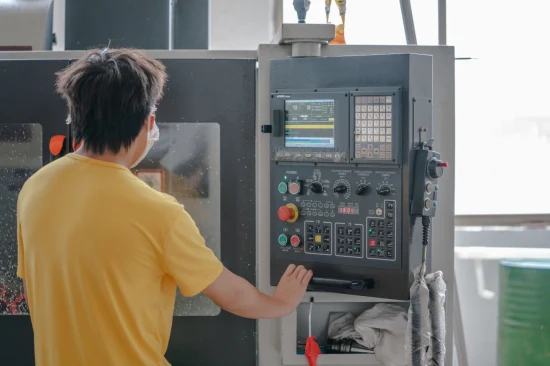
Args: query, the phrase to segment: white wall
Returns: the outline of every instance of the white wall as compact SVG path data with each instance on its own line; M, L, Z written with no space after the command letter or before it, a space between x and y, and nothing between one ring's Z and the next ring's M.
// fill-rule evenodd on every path
M210 49L217 50L256 50L259 44L264 43L270 43L278 27L282 22L282 0L210 0Z
M0 2L0 46L32 46L33 50L44 50L45 35L47 20L48 8L50 0L6 0Z

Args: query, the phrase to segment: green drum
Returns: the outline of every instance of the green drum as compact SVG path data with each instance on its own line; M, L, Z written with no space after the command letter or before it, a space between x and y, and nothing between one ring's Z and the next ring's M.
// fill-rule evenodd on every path
M498 366L550 366L550 261L542 261L524 260L522 261L503 261L500 266L499 326L498 357Z

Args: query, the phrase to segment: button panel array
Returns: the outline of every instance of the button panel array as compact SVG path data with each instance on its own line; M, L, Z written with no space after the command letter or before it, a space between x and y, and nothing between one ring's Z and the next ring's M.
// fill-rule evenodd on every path
M335 229L336 247L335 256L341 256L359 258L363 258L363 244L364 226L360 224L350 225L342 223L335 223Z
M355 151L354 155L356 159L360 159L389 160L393 159L392 143L393 137L393 96L355 96Z
M383 216L377 217L367 217L367 259L386 260L394 261L396 257L395 250L395 222L396 218L395 201L387 200L384 203Z
M305 235L305 251L307 254L328 255L332 255L332 242L331 238L332 230L332 223L326 222L321 223L312 221L305 221L305 225L304 229Z

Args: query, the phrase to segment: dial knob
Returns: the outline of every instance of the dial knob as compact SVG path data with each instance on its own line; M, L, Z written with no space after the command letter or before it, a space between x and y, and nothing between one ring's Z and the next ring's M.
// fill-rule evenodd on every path
M294 214L293 210L286 206L281 206L278 210L277 214L279 219L284 222L288 221L292 219Z
M360 196L362 195L366 195L368 193L369 189L369 185L365 184L360 184L356 190L356 192L355 193Z
M333 191L336 193L342 194L347 192L347 188L346 184L342 183L340 183L334 187Z
M314 193L317 194L321 194L323 191L323 187L321 183L317 182L314 182L309 185L309 189Z
M428 161L428 176L433 179L436 179L441 178L444 172L444 168L448 166L448 163L435 158L433 158Z
M299 236L298 235L294 235L290 238L290 242L293 247L298 247L300 245L301 241Z
M377 193L378 195L387 196L391 194L391 188L387 185L383 184L385 185L382 185L378 188Z

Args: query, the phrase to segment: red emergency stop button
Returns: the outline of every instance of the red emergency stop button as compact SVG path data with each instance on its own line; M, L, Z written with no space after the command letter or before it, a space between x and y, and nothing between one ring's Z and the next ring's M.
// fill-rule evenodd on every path
M293 218L293 211L288 207L286 206L281 206L278 210L278 217L281 221L285 222Z
M301 241L299 236L295 235L293 235L290 240L291 245L294 247L298 247L300 245Z

